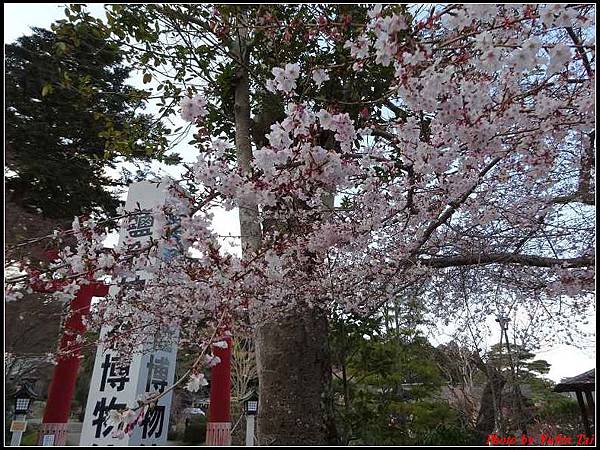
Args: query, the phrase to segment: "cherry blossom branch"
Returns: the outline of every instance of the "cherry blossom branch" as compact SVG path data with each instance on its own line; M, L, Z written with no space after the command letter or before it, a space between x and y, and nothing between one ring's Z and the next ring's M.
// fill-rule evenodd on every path
M57 237L57 234L50 234L34 238L15 244L7 246L7 251L8 251L34 244L43 240ZM108 218L95 223L95 225L101 225L128 217L144 214L143 212L137 212L132 212ZM69 229L58 233L59 236L66 236L74 234L75 231L73 229Z
M412 261L428 267L443 268L478 265L501 264L514 264L535 267L544 267L549 268L553 267L572 268L592 267L596 264L594 255L571 258L552 258L533 255L529 255L509 253L490 253L486 254L469 256L455 256L424 258L420 258Z
M585 53L584 47L578 37L574 31L572 27L564 27L575 45L575 49L580 56L583 64L586 70L587 74L590 79L594 76L594 72L591 65L586 52Z
M171 391L173 390L185 380L201 362L209 347L210 347L220 331L220 327L224 322L226 312L224 310L213 332L206 346L202 350L190 368L175 382L172 385L156 395L144 400L138 400L138 406L131 410L135 411L149 404L154 403Z
M451 217L461 204L465 202L467 198L471 195L480 184L484 177L503 157L494 157L479 174L477 181L457 199L449 203L445 211L434 221L427 227L422 237L416 245L412 253L413 255L417 254L420 248L425 244L436 229L447 221Z

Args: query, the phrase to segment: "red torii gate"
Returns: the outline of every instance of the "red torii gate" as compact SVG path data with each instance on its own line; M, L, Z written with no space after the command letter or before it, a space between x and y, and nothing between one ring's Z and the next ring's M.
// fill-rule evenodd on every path
M67 432L72 400L74 393L80 362L81 344L77 340L78 336L84 333L86 328L82 319L89 313L92 297L103 297L107 295L109 286L95 280L88 280L88 284L81 285L75 297L70 303L71 313L65 321L63 334L59 346L59 354L49 389L47 402L40 430L38 436L38 445L49 445L62 446L66 445ZM62 282L37 283L32 286L37 292L50 293L55 292L63 286Z
M65 322L64 330L59 347L60 352L49 389L46 406L38 437L38 445L44 444L44 437L54 436L46 441L46 445L62 446L66 445L69 418L80 362L81 345L76 339L87 330L82 319L89 313L92 297L103 297L107 295L109 286L95 280L88 280L88 284L81 285L75 297L70 303L71 313ZM231 382L230 371L232 338L226 335L222 338L227 344L226 348L214 348L212 353L222 361L212 368L209 410L207 428L207 445L231 445L231 427L230 412ZM39 283L32 286L37 292L50 293L55 292L63 286L63 282L57 281L49 283ZM52 259L56 255L49 252L48 256Z
M227 344L227 348L213 347L213 354L220 358L220 363L215 366L211 369L210 388L210 397L207 426L206 431L206 445L213 446L226 446L231 445L231 428L230 411L231 381L230 372L232 347L232 338L226 335L221 338Z

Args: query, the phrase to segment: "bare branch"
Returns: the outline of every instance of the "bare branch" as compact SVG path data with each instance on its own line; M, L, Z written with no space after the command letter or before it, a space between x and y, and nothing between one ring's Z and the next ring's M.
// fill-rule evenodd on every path
M573 268L592 267L596 264L594 255L562 259L530 255L507 253L491 253L482 255L456 256L425 258L420 258L416 260L423 266L441 268L478 265L501 264L512 264L537 267L550 267L559 266L563 268Z

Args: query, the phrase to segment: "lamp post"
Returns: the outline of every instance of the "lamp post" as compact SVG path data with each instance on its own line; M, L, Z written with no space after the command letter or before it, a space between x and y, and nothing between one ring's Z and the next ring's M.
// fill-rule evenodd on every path
M254 446L254 439L255 419L258 409L258 395L255 390L253 390L242 399L244 403L244 409L246 416L246 437L245 441L247 446Z
M510 318L504 316L500 316L496 318L495 321L498 322L501 328L501 333L506 333L508 329L508 325L510 321Z
M22 385L18 386L16 393L14 395L15 402L14 409L14 420L12 421L10 429L12 433L11 446L20 446L22 435L26 428L27 421L26 420L27 414L33 401L38 397L29 384L25 381Z
M502 334L504 334L505 342L511 370L512 377L514 401L516 402L517 418L523 435L527 435L527 428L526 423L523 419L523 409L521 400L522 394L518 379L518 367L515 367L515 363L512 354L507 331L509 326L510 318L503 316L499 316L495 321L499 323L501 330L500 347L502 342Z

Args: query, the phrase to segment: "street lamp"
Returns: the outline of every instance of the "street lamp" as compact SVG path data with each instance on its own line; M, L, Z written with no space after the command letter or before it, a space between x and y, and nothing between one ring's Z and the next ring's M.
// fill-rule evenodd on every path
M253 416L257 414L258 410L258 394L253 390L247 395L243 398L244 404L244 408L246 415L251 415Z
M506 332L508 329L508 323L510 322L510 318L503 316L500 316L494 320L499 323L502 332Z
M245 414L246 414L246 446L254 446L254 426L255 416L258 411L258 395L256 391L252 390L245 396L241 400L243 401Z
M38 396L28 382L25 382L16 388L17 390L14 395L14 419L11 424L10 430L12 433L11 446L19 446L21 441L22 435L26 428L26 417L32 403Z

